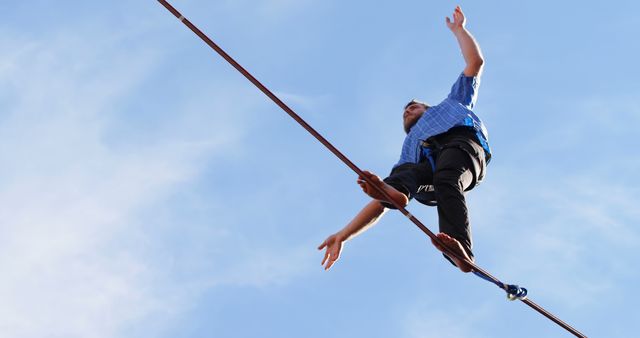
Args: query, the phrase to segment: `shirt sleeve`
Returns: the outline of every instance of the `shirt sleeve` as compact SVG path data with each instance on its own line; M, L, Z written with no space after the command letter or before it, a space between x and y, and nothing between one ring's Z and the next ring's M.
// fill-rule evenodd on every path
M451 91L448 97L450 99L459 102L467 108L472 110L477 100L477 96L478 90L480 83L480 79L478 76L474 76L470 77L466 76L462 73L452 87Z

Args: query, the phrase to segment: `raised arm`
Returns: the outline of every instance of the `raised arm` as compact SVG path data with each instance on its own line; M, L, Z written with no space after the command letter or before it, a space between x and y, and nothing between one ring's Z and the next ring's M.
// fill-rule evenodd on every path
M457 6L453 14L453 23L449 17L446 17L446 23L448 27L453 33L459 44L466 63L466 66L463 72L466 76L478 76L482 71L484 60L479 46L469 31L465 29L466 19L459 5Z

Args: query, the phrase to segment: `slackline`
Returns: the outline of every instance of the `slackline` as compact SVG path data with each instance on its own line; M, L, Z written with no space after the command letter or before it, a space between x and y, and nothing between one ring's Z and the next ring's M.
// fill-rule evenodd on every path
M165 0L158 0L164 7L223 58L251 82L329 150L360 177L364 178L373 187L384 196L406 217L429 237L444 248L447 254L455 257L460 260L465 261L470 265L474 274L479 277L494 284L505 291L509 300L519 300L546 317L577 337L586 338L586 336L529 299L527 296L527 290L516 285L506 284L502 282L492 275L475 264L461 257L447 247L438 239L436 235L414 216L403 206L398 204L382 189L369 180L358 167L296 113L245 69L171 5Z

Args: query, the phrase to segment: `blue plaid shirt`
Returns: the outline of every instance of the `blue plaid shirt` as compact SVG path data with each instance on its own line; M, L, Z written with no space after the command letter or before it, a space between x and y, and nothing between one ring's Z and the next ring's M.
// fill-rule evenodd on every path
M438 105L430 107L419 119L411 129L405 138L399 162L395 166L407 163L419 163L421 159L421 143L429 138L443 133L454 127L461 126L468 126L475 130L480 144L489 156L491 152L488 142L488 133L482 121L472 111L474 105L477 99L477 94L480 81L479 77L467 77L462 73L454 84L448 97Z

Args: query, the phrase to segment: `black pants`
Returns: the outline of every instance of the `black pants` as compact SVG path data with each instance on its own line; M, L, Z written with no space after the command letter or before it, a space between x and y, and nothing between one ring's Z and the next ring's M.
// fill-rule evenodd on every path
M420 201L427 194L433 197L437 203L437 208L439 223L439 231L445 233L458 240L470 257L473 257L472 248L472 240L468 209L466 203L465 192L472 189L480 177L484 176L484 173L477 172L479 168L485 169L483 149L473 141L473 144L466 142L462 144L445 144L435 157L435 173L428 159L417 164L407 163L394 168L389 177L385 178L385 182L407 195L410 199L415 198Z

